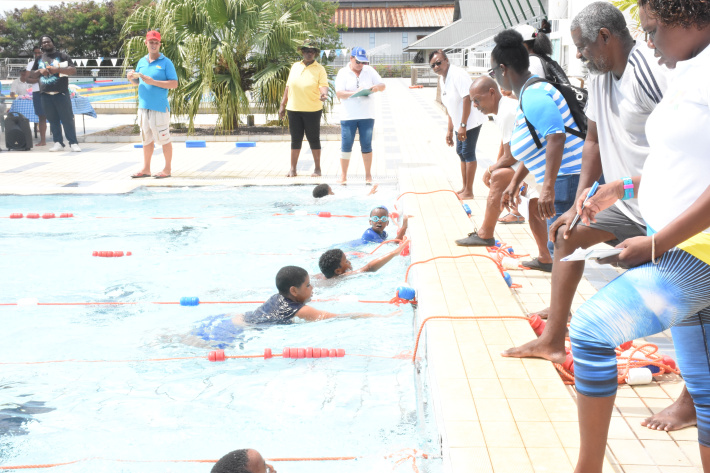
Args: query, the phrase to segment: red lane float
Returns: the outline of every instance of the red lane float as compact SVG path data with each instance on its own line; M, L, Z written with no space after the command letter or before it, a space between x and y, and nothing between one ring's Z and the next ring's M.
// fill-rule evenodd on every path
M23 218L23 214L21 213L12 213L9 218L14 219L19 219Z
M31 219L39 219L40 217L41 216L37 213L28 213L26 216L26 218Z
M55 214L53 213L44 213L42 216L43 219L49 219L56 218Z
M120 257L124 256L124 255L124 251L93 251L91 256L98 257ZM127 251L125 254L127 256L131 256L133 252Z

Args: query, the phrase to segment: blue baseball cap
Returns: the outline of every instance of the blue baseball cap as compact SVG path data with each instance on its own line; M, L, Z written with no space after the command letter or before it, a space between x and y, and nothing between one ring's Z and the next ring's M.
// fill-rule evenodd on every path
M351 57L353 57L357 60L361 62L369 62L368 58L367 58L365 49L361 47L356 47L352 49L351 53Z

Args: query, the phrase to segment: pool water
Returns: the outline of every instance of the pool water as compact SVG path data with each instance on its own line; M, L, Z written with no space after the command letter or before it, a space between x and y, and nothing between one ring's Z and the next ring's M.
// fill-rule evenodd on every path
M226 351L227 355L261 354L267 347L280 354L283 347L344 348L347 356L334 359L235 359L213 364L204 359L96 363L5 364L0 368L0 466L68 462L87 458L91 460L54 468L61 471L208 471L211 465L192 463L126 463L116 460L149 461L216 459L236 448L256 448L267 458L357 456L357 461L278 462L275 469L282 472L338 472L412 471L411 461L396 464L399 457L385 457L412 447L437 457L439 445L422 383L409 360L395 358L401 351L413 349L413 312L407 305L392 317L333 320L249 329ZM3 220L0 232L2 266L0 304L36 297L39 302L140 302L135 305L0 306L2 363L60 360L142 360L176 357L206 356L209 350L184 344L181 338L208 316L254 309L257 305L202 304L196 307L149 304L154 301L178 301L181 297L196 296L202 301L262 301L275 293L274 277L279 268L293 263L318 274L317 259L324 250L358 237L367 227L367 218L324 218L308 215L272 215L324 211L334 214L367 215L372 207L394 203L397 190L385 188L367 198L365 188L336 189L337 195L318 200L311 197L312 186L285 187L143 189L127 195L85 196L6 196L0 204L0 217L15 212L73 212L74 219ZM410 258L398 256L379 271L316 286L313 299L332 299L310 304L331 312L364 312L387 315L398 309L390 304L364 304L352 299L389 301L402 281ZM96 250L131 251L133 256L118 258L91 257ZM441 472L440 459L417 460L420 471ZM374 257L352 259L355 269ZM375 243L359 250L373 251ZM394 235L394 223L387 228Z

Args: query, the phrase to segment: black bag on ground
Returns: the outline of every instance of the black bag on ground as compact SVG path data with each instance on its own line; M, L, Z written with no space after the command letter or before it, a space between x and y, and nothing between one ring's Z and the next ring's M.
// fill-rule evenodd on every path
M6 147L10 150L26 151L33 149L33 139L29 121L23 114L16 112L9 112L5 121L5 131Z
M588 98L588 94L587 90L567 84L558 83L544 78L537 77L529 80L525 88L539 82L548 82L558 90L562 95L567 103L573 118L579 129L579 131L565 126L565 131L584 140L587 134L587 118L585 112ZM532 124L525 117L526 123L530 131L531 135L538 149L543 147ZM525 116L522 104L522 97L525 90L521 91L520 107L523 114Z

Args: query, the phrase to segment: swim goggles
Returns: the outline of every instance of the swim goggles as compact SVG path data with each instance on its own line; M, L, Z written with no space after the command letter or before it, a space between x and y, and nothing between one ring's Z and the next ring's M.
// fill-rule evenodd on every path
M380 216L382 217L375 216L371 216L369 220L375 223L380 222L386 223L389 221L389 217L387 216Z

